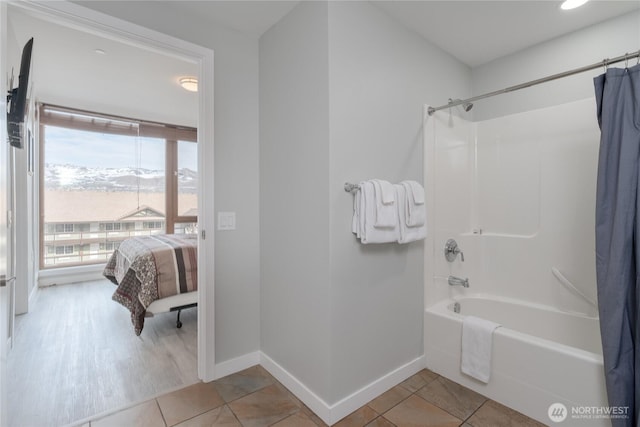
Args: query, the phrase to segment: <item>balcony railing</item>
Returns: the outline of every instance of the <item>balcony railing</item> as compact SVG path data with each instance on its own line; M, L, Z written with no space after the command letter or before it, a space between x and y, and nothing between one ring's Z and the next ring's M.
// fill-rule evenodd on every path
M95 264L106 262L114 251L112 250L101 250L96 248L87 250L76 250L75 246L92 245L97 246L101 244L105 245L110 244L116 245L130 237L145 236L165 233L163 229L140 229L136 230L98 231L88 231L73 233L56 233L44 235L44 268L50 267ZM74 252L64 254L48 253L46 246L70 246L74 246Z
M87 231L81 232L44 234L44 242L51 242L85 241L87 243L91 243L105 241L123 240L130 237L139 236L143 236L163 233L164 229L143 229L139 230L129 230L107 231Z
M87 231L67 233L63 232L55 233L44 233L44 253L43 260L44 268L49 268L65 266L72 266L105 263L109 258L113 252L113 250L96 249L95 246L111 244L116 245L130 237L147 236L165 233L164 229L133 229L131 230ZM175 234L190 234L197 233L198 228L196 223L175 223ZM47 253L47 246L70 246L74 245L74 251L71 253L60 254L52 253ZM76 250L76 245L81 247L84 245L93 245L95 249L83 250ZM49 225L45 222L45 228Z

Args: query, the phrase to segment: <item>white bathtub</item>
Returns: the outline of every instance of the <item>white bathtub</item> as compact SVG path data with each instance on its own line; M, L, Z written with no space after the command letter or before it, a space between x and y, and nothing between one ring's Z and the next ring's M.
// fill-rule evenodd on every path
M582 427L593 426L611 426L610 421L603 416L587 415L593 408L607 407L598 319L576 314L563 313L544 306L537 306L514 300L477 296L443 301L425 310L425 352L427 367L435 372L523 413L545 424L555 425L548 416L549 405L562 402L567 408L568 418L557 425ZM501 328L496 329L493 338L492 370L490 382L486 385L460 372L460 358L462 321L465 314L487 319L502 324ZM456 301L460 306L460 314L453 311Z

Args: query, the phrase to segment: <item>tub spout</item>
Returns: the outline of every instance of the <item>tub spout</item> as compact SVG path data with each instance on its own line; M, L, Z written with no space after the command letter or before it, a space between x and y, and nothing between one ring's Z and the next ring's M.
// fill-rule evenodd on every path
M468 278L464 279L457 277L453 276L449 276L448 279L448 284L451 286L461 286L467 288L469 287L469 280Z

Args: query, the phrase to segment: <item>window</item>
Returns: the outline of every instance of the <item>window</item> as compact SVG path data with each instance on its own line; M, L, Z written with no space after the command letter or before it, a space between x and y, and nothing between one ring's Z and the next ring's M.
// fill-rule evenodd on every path
M107 251L111 253L112 252L119 247L120 242L107 242L105 243L100 243L99 247L100 251Z
M143 228L146 229L160 229L163 227L163 223L159 221L144 221L143 224Z
M80 224L75 224L73 225L75 233L76 232L86 232L90 231L90 224L88 223L78 223Z
M177 141L177 209L178 217L192 217L197 216L197 190L198 186L197 147L195 143L188 141Z
M43 183L41 194L41 268L105 262L120 242L129 236L138 235L181 232L185 228L197 228L197 134L195 129L158 124L40 104L41 172ZM72 244L69 253L66 245L54 244L58 239Z
M62 246L55 246L55 254L57 255L72 254L74 251L74 246L72 245L66 245Z
M167 187L166 194L171 198L167 206L167 216L168 220L166 226L167 233L179 233L184 227L180 224L197 222L197 189L198 185L197 150L197 146L194 141L182 140L175 140L167 139L167 169L174 172L167 177Z
M55 224L55 233L72 233L74 230L74 224Z
M176 223L174 231L175 234L197 234L198 232L198 227L197 223L192 223L182 222L180 223Z
M104 231L117 231L121 230L121 224L119 223L104 223L100 224L100 229Z

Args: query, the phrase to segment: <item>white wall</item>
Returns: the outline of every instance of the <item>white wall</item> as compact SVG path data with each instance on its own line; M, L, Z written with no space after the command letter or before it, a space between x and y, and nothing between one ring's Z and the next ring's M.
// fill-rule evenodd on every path
M424 102L445 98L453 92L470 95L470 69L397 23L368 2L302 3L260 38L261 141L261 194L262 350L330 406L340 406L345 398L422 356L423 270L423 241L410 244L361 245L350 231L353 197L342 189L345 181L355 182L376 177L396 182L406 179L423 180L422 116Z
M27 113L24 124L24 134L23 149L15 149L15 163L16 167L14 181L16 194L15 217L16 236L21 236L16 239L16 277L15 308L16 314L28 313L30 300L36 291L37 273L39 266L39 260L36 243L38 238L38 228L30 226L38 223L37 208L37 194L35 187L38 177L37 171L29 172L29 134L34 141L33 152L33 164L36 169L38 164L37 129L35 122L36 115L34 99L33 80L38 78L38 73L36 68L32 66L30 70ZM8 46L7 55L9 65L13 70L14 79L13 86L17 88L22 51L29 38L17 35L15 23L13 19L15 11L9 8L7 27Z
M422 324L424 289L424 245L432 245L432 231L428 229L429 239L408 244L361 245L350 231L353 197L343 191L344 181L354 182L374 178L381 178L395 183L409 179L423 182L423 104L448 98L451 93L470 95L470 69L409 30L368 2L329 2L330 99L330 156L331 168L329 180L331 227L331 269L332 387L331 402L335 402L422 355Z
M16 195L14 208L14 229L17 236L29 236L28 227L30 217L27 214L27 199L20 196L30 194L31 190L28 184L28 177L26 172L27 158L26 142L23 150L11 149L15 157L15 171L13 181ZM28 299L33 283L29 283L29 250L28 239L16 239L15 255L15 311L17 315L28 311ZM21 50L26 40L18 40L11 19L7 21L7 58L10 75L13 71L13 88L17 87L21 58Z
M8 405L7 392L7 356L8 348L7 344L8 334L7 326L9 322L8 301L8 287L0 287L0 425L8 425ZM8 148L6 132L2 131L0 135L0 170L4 171L0 175L0 212L7 212L8 180ZM0 275L6 279L10 257L9 248L7 240L7 219L5 215L0 215ZM0 52L7 52L7 10L6 3L0 3ZM5 54L0 56L0 93L5 94L8 88L5 77L9 69ZM4 130L6 126L6 102L2 102L0 108L0 129Z
M168 2L126 1L85 1L76 3L107 14L214 50L215 118L215 153L205 160L215 166L215 180L214 197L217 211L235 211L237 230L216 232L215 267L216 364L259 350L259 279L258 146L258 43L256 39L205 21L197 16L186 17L176 5Z
M636 11L540 44L473 69L473 94L478 95L594 63L638 50L640 41L640 11ZM594 70L522 90L478 101L473 109L475 120L481 120L578 100L593 96L593 78L603 72L603 67ZM625 67L623 62L614 67Z
M149 48L137 46L67 26L34 16L16 7L11 7L9 19L19 40L35 39L32 57L33 69L37 74L30 79L33 93L37 95L37 102L53 104L120 116L184 126L196 127L198 114L198 94L186 91L178 85L178 77L197 75L197 65L190 61L158 52ZM100 55L94 51L99 48L106 52Z
M331 330L329 235L329 140L328 3L304 1L260 38L260 238L261 252L261 350L313 392L326 400L331 394Z

